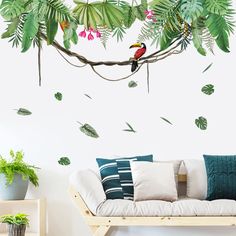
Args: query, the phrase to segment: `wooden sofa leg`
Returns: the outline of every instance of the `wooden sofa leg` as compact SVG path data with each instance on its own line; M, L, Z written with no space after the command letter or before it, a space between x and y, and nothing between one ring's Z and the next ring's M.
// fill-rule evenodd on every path
M90 227L93 233L93 236L106 236L108 231L109 231L110 227L111 226L93 226L91 227Z

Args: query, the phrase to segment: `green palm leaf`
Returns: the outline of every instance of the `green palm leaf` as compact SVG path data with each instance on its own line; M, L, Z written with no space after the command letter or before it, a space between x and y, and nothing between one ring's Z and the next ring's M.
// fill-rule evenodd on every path
M43 9L45 16L46 20L49 20L54 19L56 22L71 21L71 14L69 8L60 0L47 0L46 3L45 9Z
M206 0L205 2L205 6L208 11L212 13L220 15L224 15L226 14L228 9L230 8L232 4L230 0Z
M229 36L233 31L234 24L231 19L231 18L226 16L224 17L220 15L212 14L210 14L207 19L206 22L207 28L208 26L209 31L214 38L219 48L225 52L229 52Z

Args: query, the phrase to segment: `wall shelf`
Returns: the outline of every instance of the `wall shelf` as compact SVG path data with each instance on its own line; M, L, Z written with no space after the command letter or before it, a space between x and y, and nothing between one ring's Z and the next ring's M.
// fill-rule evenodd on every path
M0 215L8 214L12 214L23 213L28 215L30 222L29 221L30 226L26 228L26 236L46 236L46 207L45 200L43 199L31 199L27 200L20 200L6 201L0 200ZM6 229L6 225L1 223L0 228L0 236L8 236Z

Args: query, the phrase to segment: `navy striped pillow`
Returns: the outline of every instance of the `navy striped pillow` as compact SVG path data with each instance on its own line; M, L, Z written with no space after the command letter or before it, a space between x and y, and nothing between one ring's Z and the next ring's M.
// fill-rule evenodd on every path
M124 199L133 200L133 183L131 170L130 163L132 161L146 161L153 162L153 157L152 155L149 155L145 156L141 156L124 158L112 159L108 159L98 158L96 159L99 167L103 186L107 199Z
M106 195L107 199L122 199L124 198L122 189L120 181L120 177L118 173L117 165L116 160L111 160L107 159L97 158L96 160L98 164L102 180L102 183L104 191Z

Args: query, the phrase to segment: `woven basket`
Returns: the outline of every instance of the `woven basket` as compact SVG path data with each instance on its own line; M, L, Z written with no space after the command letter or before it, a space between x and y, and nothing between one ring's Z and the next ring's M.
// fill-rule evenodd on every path
M8 236L25 236L26 226L27 225L20 225L8 224Z

